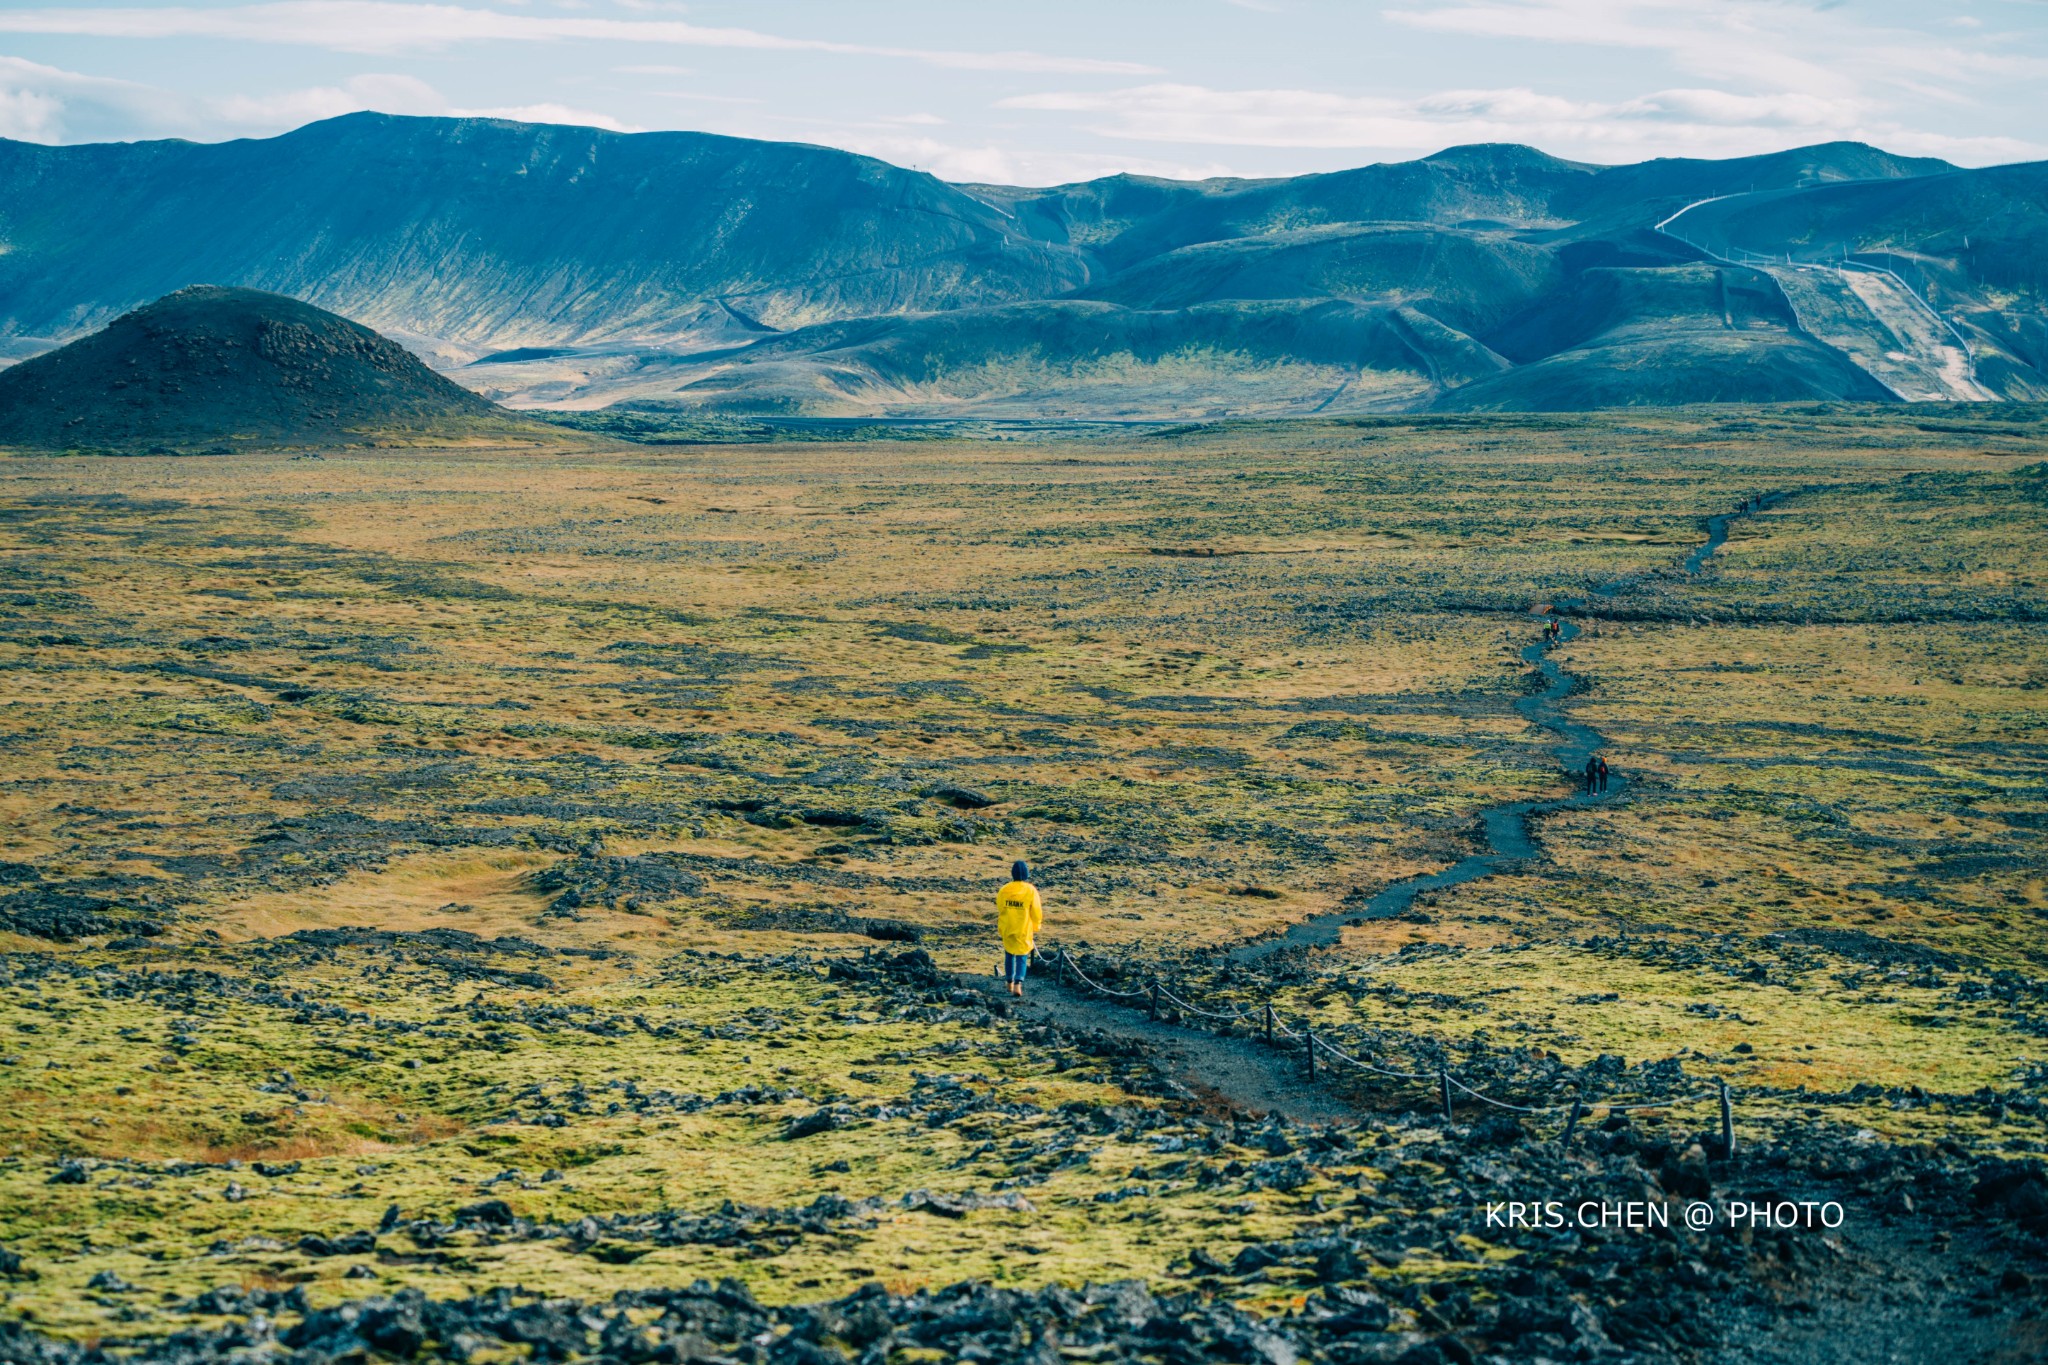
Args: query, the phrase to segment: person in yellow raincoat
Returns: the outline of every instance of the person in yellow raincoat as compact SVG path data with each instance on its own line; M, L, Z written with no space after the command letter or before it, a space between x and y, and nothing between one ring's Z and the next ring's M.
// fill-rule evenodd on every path
M996 893L998 929L1004 952L1004 975L1012 995L1021 996L1036 933L1042 923L1043 907L1038 889L1030 882L1028 864L1020 860L1013 863L1010 881Z

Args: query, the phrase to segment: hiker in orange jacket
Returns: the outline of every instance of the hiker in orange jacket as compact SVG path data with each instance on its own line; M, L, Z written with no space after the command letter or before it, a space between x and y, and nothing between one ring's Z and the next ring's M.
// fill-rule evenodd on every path
M1029 879L1029 870L1024 860L1013 862L1010 881L997 891L998 929L1004 952L1004 973L1010 994L1021 997L1031 954L1035 945L1035 935L1042 922L1043 908L1039 892Z

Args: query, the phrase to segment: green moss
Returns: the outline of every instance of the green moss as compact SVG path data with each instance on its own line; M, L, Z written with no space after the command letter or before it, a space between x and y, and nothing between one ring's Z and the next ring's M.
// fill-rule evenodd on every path
M1389 1175L1347 1155L1293 1191L1198 1175L1267 1155L1226 1147L1169 1176L1149 1136L1197 1133L1177 1111L1142 1142L1097 1133L1063 1103L1166 1109L1134 1071L929 1001L901 1010L772 958L860 951L866 921L918 931L948 967L989 970L988 895L1013 856L1030 857L1048 894L1048 937L1213 963L1216 949L1475 852L1480 811L1566 790L1552 738L1521 715L1536 604L1585 598L1600 614L1559 656L1583 685L1567 703L1631 782L1621 800L1537 819L1541 858L1418 901L1414 917L1358 925L1280 1004L1333 1030L1454 1057L1669 1058L1736 1085L1745 1132L1824 1120L2020 1154L2038 1122L1938 1097L2037 1088L2043 909L2041 502L2007 467L2041 432L1925 431L1913 412L1519 419L1231 425L1097 441L808 444L666 453L20 464L0 537L18 591L0 603L12 872L4 889L104 899L168 925L150 945L58 947L16 936L0 1026L0 1239L42 1276L9 1286L11 1310L86 1337L147 1306L152 1332L181 1321L168 1305L221 1282L304 1283L318 1300L413 1282L445 1294L517 1282L575 1295L736 1273L778 1299L817 1298L858 1281L1193 1279L1188 1254L1314 1228ZM871 1224L721 1246L454 1235L445 1247L387 1233L388 1258L302 1255L297 1243L501 1197L528 1219L804 1205L824 1190L877 1204ZM1675 563L1736 492L1797 488L1693 577ZM569 904L546 872L651 856L680 875L650 891L595 883ZM360 925L466 932L499 947L290 941L293 931ZM902 1202L916 1190L989 1192L1008 1181L1033 1204L945 1218ZM994 1101L934 1127L925 1075ZM784 1142L787 1122L831 1103L856 1111L845 1125ZM638 1095L800 1091L758 1102L632 1104ZM1459 1275L1440 1244L1387 1276ZM144 1287L129 1299L84 1290L101 1267ZM83 1185L47 1183L63 1157L99 1162ZM1428 1110L1430 1096L1386 1087L1364 1102ZM951 785L992 798L973 811L931 794ZM174 1176L166 1161L243 1164Z

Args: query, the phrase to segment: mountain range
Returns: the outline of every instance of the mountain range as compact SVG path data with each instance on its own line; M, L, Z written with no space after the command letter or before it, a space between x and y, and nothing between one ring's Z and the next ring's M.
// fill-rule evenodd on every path
M378 329L471 389L516 406L592 408L620 402L724 414L1164 418L1445 409L1520 410L1722 401L2048 398L2048 163L1969 170L1844 142L1758 157L1594 167L1513 145L1460 146L1421 160L1282 179L1181 182L1128 175L1051 188L960 185L835 149L684 133L619 134L579 127L357 113L263 140L46 146L0 140L0 356L19 359L79 336L156 297L202 282L284 293Z

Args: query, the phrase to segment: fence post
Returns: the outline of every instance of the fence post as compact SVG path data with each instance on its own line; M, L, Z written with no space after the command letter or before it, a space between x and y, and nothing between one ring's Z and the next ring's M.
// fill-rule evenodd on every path
M1450 1081L1447 1067L1439 1067L1440 1090L1443 1112L1446 1125L1454 1122Z
M1575 1097L1572 1103L1566 1124L1560 1139L1560 1146L1569 1146L1573 1136L1575 1129L1583 1114L1583 1107L1581 1101Z
M1160 986L1158 978L1154 976L1150 982L1148 1006L1148 1017L1152 1020L1157 1020L1159 1016Z
M1305 1026L1304 1030L1307 1058L1308 1078L1312 1083L1316 1078L1316 1040L1312 1026Z
M1731 1095L1726 1079L1722 1078L1719 1082L1719 1097L1721 1124L1721 1142L1724 1160L1733 1161L1736 1151L1736 1146L1732 1120L1732 1104Z
M1264 1002L1262 1009L1264 1040L1269 1045L1273 1042L1274 1022L1274 1012L1271 1002Z
M1065 987L1067 983L1067 953L1063 946L1059 951L1056 966L1056 980L1061 987Z

